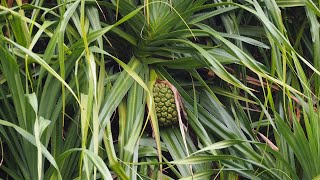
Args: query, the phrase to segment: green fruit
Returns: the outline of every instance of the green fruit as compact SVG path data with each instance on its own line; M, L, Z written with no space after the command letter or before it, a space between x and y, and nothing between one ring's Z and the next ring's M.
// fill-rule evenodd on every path
M156 112L159 125L160 126L171 126L178 123L178 115L173 91L171 89L165 82L161 81L157 81L154 85L153 89L153 93L155 105Z

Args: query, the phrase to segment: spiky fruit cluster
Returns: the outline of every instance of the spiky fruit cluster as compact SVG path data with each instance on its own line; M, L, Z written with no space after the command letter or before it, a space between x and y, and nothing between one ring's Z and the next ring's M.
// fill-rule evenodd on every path
M178 123L178 115L175 102L174 94L170 87L165 83L160 81L157 81L154 85L153 89L153 93L155 105L156 112L159 125L160 126L170 126L175 124Z

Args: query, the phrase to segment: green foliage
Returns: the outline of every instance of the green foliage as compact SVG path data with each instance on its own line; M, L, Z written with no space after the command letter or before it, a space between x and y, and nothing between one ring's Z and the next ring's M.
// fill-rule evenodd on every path
M12 5L3 0L0 5L0 119L1 157L0 176L9 179L176 179L284 179L318 179L320 175L320 122L319 100L320 94L320 47L319 22L320 10L318 1L308 0L162 0L139 1L135 0L113 1L80 0L70 1L27 1L15 0ZM167 80L180 94L184 110L177 106L177 98L173 101L176 125L165 128L158 128L162 121L159 110L158 87L153 88L158 79Z

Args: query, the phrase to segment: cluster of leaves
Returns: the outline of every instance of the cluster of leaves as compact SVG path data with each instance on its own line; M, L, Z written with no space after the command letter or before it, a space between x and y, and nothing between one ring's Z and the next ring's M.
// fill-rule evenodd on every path
M320 71L320 25L318 19L320 12L319 3L310 0L124 0L98 1L94 0L22 1L2 1L0 7L0 92L1 176L16 179L183 179L235 179L239 177L251 179L317 179L320 175L320 124L319 119ZM168 80L180 92L187 116L177 127L159 128L153 100L152 87L157 78Z

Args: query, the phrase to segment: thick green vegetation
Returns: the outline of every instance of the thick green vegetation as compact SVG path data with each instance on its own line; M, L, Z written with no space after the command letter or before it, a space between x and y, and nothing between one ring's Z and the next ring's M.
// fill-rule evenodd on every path
M1 151L0 176L6 179L111 179L253 179L320 179L320 112L319 108L320 82L320 2L316 0L119 0L104 1L88 0L45 0L22 1L2 0L0 7L0 146ZM173 94L178 123L167 127L159 127L153 88L155 83L162 81L168 84ZM165 119L167 113L160 116Z

